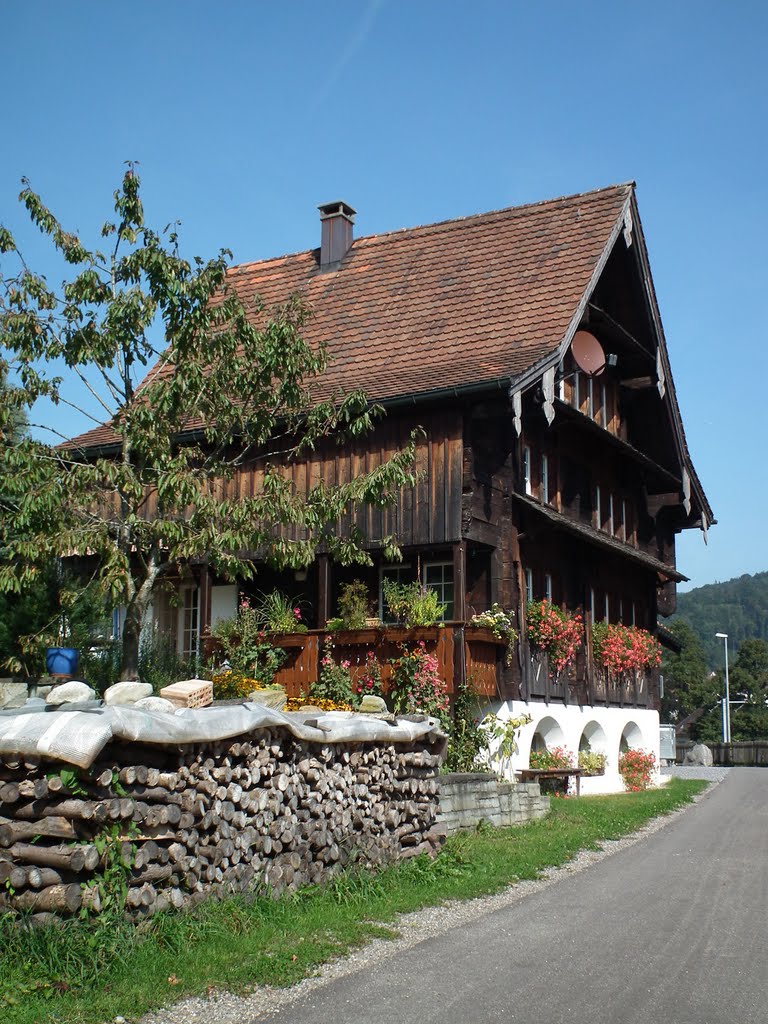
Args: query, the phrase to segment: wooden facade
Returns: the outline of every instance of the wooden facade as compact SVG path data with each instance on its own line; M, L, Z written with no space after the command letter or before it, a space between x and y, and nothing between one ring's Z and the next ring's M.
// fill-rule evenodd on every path
M632 183L554 200L352 241L334 264L323 264L319 249L231 269L230 284L244 296L258 294L268 307L299 293L312 308L306 340L327 344L331 359L322 381L328 390L362 388L387 411L370 435L340 447L329 443L280 467L298 496L320 482L340 485L382 464L416 432L416 486L402 490L391 506L356 508L335 525L341 536L354 527L366 538L371 567L334 566L321 546L314 564L300 574L262 569L249 593L279 589L300 604L311 634L281 671L290 691L316 674L321 633L336 610L340 586L358 577L367 584L373 612L381 612L381 581L385 574L401 574L435 587L448 607L444 631L434 639L449 686L473 674L488 697L492 674L497 697L656 706L657 679L603 680L591 661L591 627L595 621L634 624L655 632L658 618L675 609L675 537L684 528L707 528L715 521L688 454ZM524 638L526 600L544 598L584 617L584 647L565 678L554 678L521 642L511 663L468 639L467 622L496 602L514 615ZM190 567L196 584L173 626L190 649L190 623L196 615L200 634L220 615L224 591L234 612L237 594L212 577L203 560ZM265 464L254 458L231 479L212 483L219 495L237 499L260 494ZM572 346L578 330L590 332L607 358L600 373L589 376ZM401 567L383 564L383 539L394 535L404 553ZM106 425L76 440L82 447L107 444L113 436ZM393 641L380 636L369 641L386 667ZM344 657L356 665L361 643L348 639Z

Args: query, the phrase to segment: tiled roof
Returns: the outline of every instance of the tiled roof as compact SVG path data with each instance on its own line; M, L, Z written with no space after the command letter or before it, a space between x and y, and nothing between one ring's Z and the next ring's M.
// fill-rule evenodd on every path
M231 268L228 278L256 319L256 295L269 310L298 292L313 312L303 332L309 342L326 341L332 359L322 382L328 391L364 388L369 397L380 400L490 382L516 376L552 352L560 345L633 188L630 183L552 200L389 233L357 238L337 269L320 271L317 249ZM108 444L115 436L109 427L100 427L74 440L85 445Z

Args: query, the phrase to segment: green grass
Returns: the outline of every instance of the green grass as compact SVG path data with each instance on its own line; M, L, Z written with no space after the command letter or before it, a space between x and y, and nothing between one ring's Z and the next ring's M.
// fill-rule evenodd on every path
M549 818L510 830L485 829L451 838L435 861L419 858L375 875L359 872L339 877L323 889L311 888L278 900L261 897L204 904L191 913L164 913L136 928L118 924L72 924L62 928L25 932L0 921L0 1019L6 1024L86 1024L110 1020L118 1014L131 1018L188 994L204 994L211 988L245 991L251 985L287 986L315 972L318 966L373 938L395 936L397 914L454 899L466 899L496 892L518 879L530 879L606 839L615 839L639 828L650 819L688 802L707 783L675 779L662 791L554 801Z

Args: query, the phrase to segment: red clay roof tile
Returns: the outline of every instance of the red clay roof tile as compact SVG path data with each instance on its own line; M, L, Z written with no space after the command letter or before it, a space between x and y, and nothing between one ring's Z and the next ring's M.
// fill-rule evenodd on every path
M516 376L555 350L563 338L633 187L629 183L564 198L356 239L336 270L319 271L318 249L237 266L230 269L229 280L256 318L256 295L270 310L298 292L313 311L303 333L310 342L326 341L331 359L321 384L326 393L362 387L372 399L389 399ZM108 425L74 439L85 447L108 444L116 438Z

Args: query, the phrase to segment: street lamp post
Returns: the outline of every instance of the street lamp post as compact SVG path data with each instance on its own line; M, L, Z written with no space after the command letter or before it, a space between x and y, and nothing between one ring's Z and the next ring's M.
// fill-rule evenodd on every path
M716 638L723 640L724 648L725 697L723 707L723 742L730 744L731 740L730 705L729 680L728 651L728 634L719 632L715 634Z

